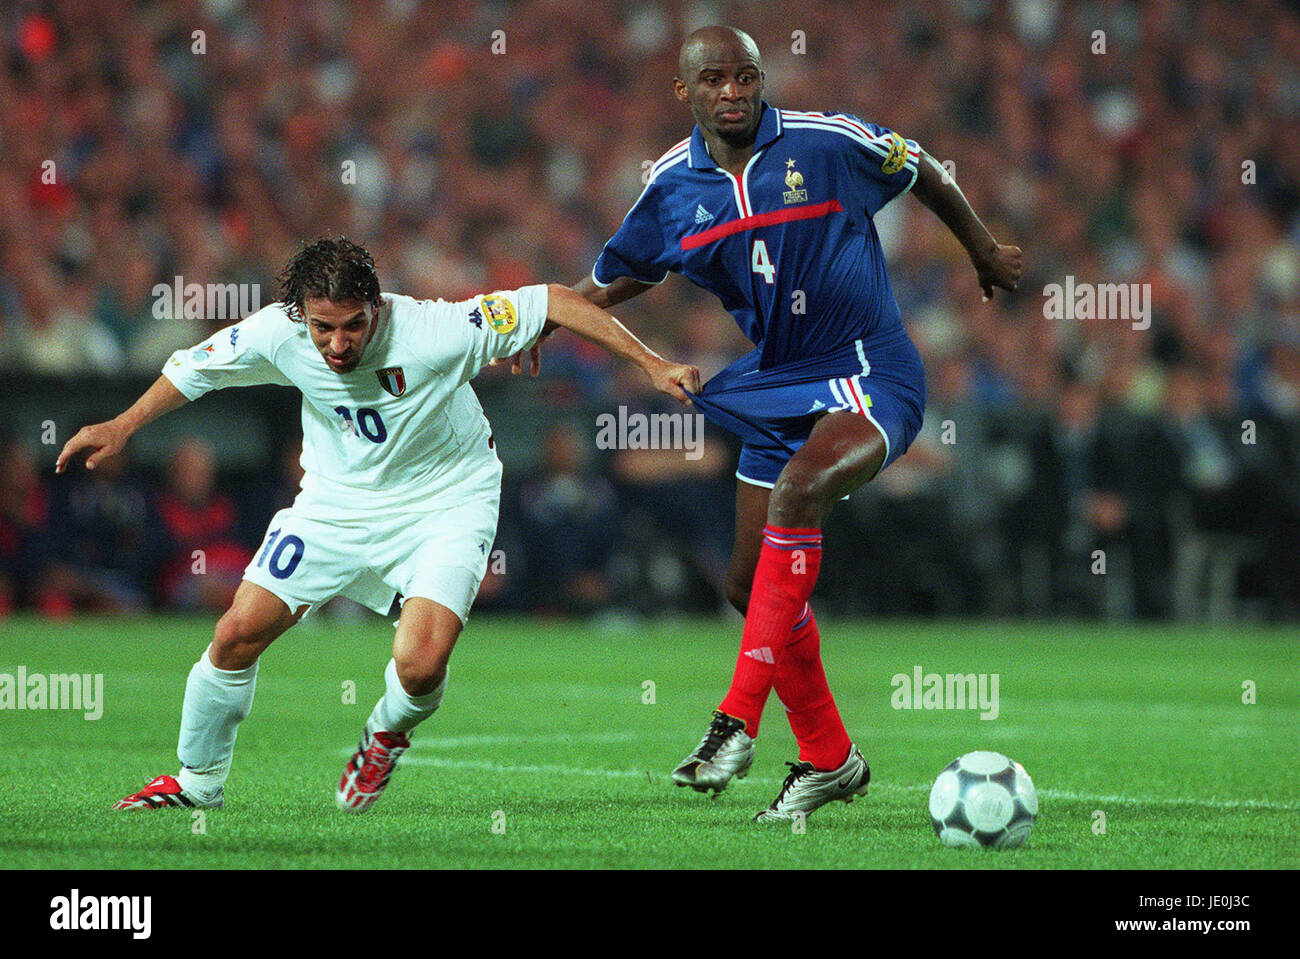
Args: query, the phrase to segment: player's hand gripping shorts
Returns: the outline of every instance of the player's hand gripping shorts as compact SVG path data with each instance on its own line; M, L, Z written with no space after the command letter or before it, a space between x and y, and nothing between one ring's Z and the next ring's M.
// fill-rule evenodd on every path
M392 514L352 512L328 518L319 506L305 507L299 503L276 513L254 558L243 577L277 596L295 613L303 606L315 607L338 595L347 597L379 613L387 614L395 597L423 597L448 607L465 623L485 572L497 528L499 492L462 501L451 508Z
M847 410L864 416L880 431L887 448L882 470L905 452L921 427L925 402L925 376L919 354L905 334L884 343L857 341L838 352L759 370L760 350L754 350L713 377L692 400L707 418L744 439L736 476L742 481L771 488L788 462L807 440L818 418L828 412Z

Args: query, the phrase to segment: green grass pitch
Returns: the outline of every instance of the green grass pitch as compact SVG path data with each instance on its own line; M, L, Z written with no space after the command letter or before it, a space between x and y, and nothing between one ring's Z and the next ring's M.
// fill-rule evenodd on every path
M1300 864L1296 824L1300 806L1300 696L1293 629L831 621L822 624L824 659L847 725L872 764L871 794L849 805L835 803L809 817L805 831L755 826L749 818L773 798L796 749L778 701L769 701L752 774L714 799L672 786L667 773L697 741L730 676L738 641L738 622L676 621L625 628L482 618L472 620L453 659L449 689L440 712L421 727L383 799L365 816L335 810L332 791L381 686L392 633L387 621L303 623L264 655L252 715L241 729L225 805L198 823L184 810L121 814L109 805L156 774L173 773L180 704L187 671L210 637L214 619L83 620L61 625L20 618L0 622L0 673L103 673L105 713L96 721L70 711L0 711L5 763L0 778L0 866L7 868L1032 868L1293 868ZM1029 769L1042 801L1037 826L1026 847L1008 852L955 851L941 847L929 824L925 801L935 774L955 756L980 747L1008 753ZM977 711L895 710L890 679L919 665L927 672L999 674L1000 715L982 721ZM1253 682L1257 703L1242 703L1245 682Z

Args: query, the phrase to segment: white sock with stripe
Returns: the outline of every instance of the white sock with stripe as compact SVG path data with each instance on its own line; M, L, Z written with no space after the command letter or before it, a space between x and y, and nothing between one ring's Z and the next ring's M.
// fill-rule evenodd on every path
M248 716L253 702L258 664L239 670L223 670L212 665L209 647L190 671L186 685L177 755L182 767L176 778L185 791L204 801L215 799L229 774L239 723Z
M412 729L438 709L447 685L447 674L432 692L419 696L412 696L403 689L397 675L395 660L391 658L385 670L386 691L372 711L368 720L368 727L375 731L400 732L405 733Z

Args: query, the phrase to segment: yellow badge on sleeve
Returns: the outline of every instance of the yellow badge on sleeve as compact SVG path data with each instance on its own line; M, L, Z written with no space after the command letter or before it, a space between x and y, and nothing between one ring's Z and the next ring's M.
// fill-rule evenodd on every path
M502 295L494 293L482 297L481 305L483 313L490 327L499 334L508 334L515 330L517 323L517 313L514 305L509 299Z
M905 140L897 132L891 132L892 144L888 154L881 166L882 172L889 175L896 173L904 167L908 154Z

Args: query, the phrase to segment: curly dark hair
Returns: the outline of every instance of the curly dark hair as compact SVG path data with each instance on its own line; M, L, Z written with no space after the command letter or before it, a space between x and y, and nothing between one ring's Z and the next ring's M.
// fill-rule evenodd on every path
M365 248L343 237L333 238L326 237L304 245L276 278L280 301L293 320L301 322L304 318L303 305L306 298L323 298L332 301L357 300L378 306L380 302L380 286L372 256Z

